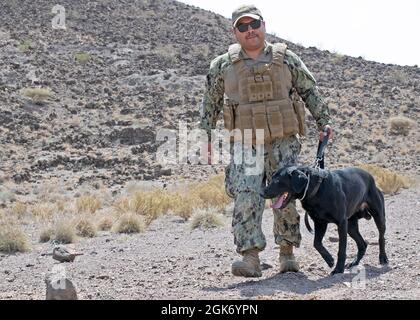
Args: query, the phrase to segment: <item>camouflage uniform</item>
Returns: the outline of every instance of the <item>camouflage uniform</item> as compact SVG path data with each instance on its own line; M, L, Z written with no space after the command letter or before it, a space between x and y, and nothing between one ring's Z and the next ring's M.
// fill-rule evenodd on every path
M230 164L226 168L225 185L227 194L235 199L234 213L232 223L235 242L238 254L253 248L261 250L265 248L266 242L261 227L262 218L265 202L259 195L261 189L270 179L273 173L268 160L267 152L265 151L264 172L258 175L245 175L245 164L237 165L233 162L233 156ZM211 130L215 128L218 117L223 108L224 100L226 99L224 85L225 77L232 74L233 67L228 52L212 60L206 83L206 90L202 103L200 113L201 117L200 128L206 130L210 137ZM319 130L330 123L329 111L318 90L315 79L298 56L288 49L283 60L288 67L292 75L292 85L305 102L307 107L315 119ZM295 203L291 202L284 210L274 209L274 230L275 242L280 245L289 244L299 247L301 239L299 228L299 216L295 207ZM274 140L272 146L276 169L280 168L285 165L295 164L301 149L301 145L297 136L293 136ZM248 57L245 52L241 51L243 60L248 67L270 63L272 58L272 44L266 43L265 48L258 58L254 60ZM235 103L236 97L229 97L229 103ZM256 147L252 147L254 156ZM233 153L233 143L230 151Z

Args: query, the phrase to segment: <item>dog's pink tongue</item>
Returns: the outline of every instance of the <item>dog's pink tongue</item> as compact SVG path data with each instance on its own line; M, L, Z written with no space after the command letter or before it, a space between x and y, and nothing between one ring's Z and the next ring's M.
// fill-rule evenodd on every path
M276 209L280 209L282 207L284 200L287 196L287 193L280 195L274 204L272 204L271 208Z

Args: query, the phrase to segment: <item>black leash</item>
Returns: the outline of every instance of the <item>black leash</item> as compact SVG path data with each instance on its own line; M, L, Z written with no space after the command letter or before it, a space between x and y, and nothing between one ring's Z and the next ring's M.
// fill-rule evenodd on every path
M325 149L328 143L330 131L329 128L325 128L323 132L324 136L322 141L319 141L316 158L314 166L314 168L324 169L325 165L324 164L324 155ZM306 227L311 234L314 234L312 227L310 225L308 212L305 212L304 222Z
M330 131L329 132L329 128L326 128L323 133L324 133L324 137L322 141L319 141L316 159L314 167L317 168L324 169L324 152L326 147L328 143Z

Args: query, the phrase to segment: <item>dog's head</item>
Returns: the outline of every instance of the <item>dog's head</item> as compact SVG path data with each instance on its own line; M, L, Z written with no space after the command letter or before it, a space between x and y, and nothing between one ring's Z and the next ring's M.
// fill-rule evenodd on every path
M261 196L266 199L275 199L273 203L272 208L278 209L282 209L287 206L290 201L297 198L304 193L305 188L308 182L308 177L302 170L302 168L292 166L290 167L285 167L278 170L272 177L271 183L267 187L263 189Z

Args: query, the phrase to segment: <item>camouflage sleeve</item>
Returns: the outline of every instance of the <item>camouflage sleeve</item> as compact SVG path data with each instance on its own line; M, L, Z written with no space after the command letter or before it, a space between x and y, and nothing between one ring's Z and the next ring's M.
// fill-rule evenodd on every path
M292 79L293 85L297 92L305 102L306 106L310 111L316 121L318 129L321 130L325 125L330 124L331 126L331 119L328 107L321 95L316 83L315 79L303 62L296 54L289 50L287 50L285 56L285 62L289 67L292 74Z
M200 128L206 130L209 135L211 134L211 130L215 128L217 121L219 115L223 108L224 98L224 81L223 77L222 68L223 56L220 56L211 62L210 68L206 78L205 91L200 108Z

